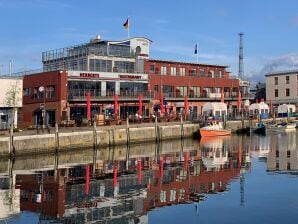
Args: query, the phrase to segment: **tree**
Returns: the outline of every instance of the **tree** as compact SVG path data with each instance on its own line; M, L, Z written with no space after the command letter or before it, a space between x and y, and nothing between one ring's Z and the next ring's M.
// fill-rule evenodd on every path
M5 95L6 95L5 100L5 105L12 108L12 115L11 122L11 126L13 127L17 126L15 124L15 115L17 110L18 109L16 108L21 106L21 99L22 101L20 94L21 93L20 84L17 83L21 80L15 80L15 84L14 82L9 88Z

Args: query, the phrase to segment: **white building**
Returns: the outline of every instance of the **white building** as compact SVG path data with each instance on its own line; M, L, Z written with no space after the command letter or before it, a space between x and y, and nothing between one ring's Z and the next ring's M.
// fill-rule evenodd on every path
M274 104L289 104L289 103L298 105L298 70L293 70L289 71L273 72L265 75L266 79L266 99L268 100L272 100L273 105Z
M18 111L22 106L22 100L23 82L22 78L14 77L9 77L5 76L7 77L0 77L1 88L0 89L0 129L4 129L9 127L12 122L12 119L14 115L15 127L17 127L18 117ZM13 116L13 108L17 108L16 109Z

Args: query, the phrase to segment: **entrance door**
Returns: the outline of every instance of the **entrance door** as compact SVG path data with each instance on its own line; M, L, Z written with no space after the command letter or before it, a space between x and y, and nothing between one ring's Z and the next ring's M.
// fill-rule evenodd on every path
M54 127L55 125L55 120L56 122L55 117L55 110L48 110L47 113L47 117L46 115L47 119L47 124L50 126Z

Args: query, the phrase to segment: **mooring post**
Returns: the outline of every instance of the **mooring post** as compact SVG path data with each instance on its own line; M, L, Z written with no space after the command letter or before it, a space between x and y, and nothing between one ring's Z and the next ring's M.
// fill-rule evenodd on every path
M126 122L126 126L127 140L127 145L131 144L130 143L130 137L129 122L129 118L127 115Z
M55 123L55 137L56 151L57 153L59 150L59 132L58 123Z
M160 141L159 140L159 136L158 127L157 116L155 116L155 128L156 142Z
M16 153L14 151L13 136L13 124L10 125L9 138L9 148L8 146L9 150L9 155L12 156Z
M185 137L184 136L184 132L183 123L183 117L181 114L180 119L181 133L181 138Z
M97 146L97 138L96 125L96 121L94 121L93 124L93 149L95 150Z

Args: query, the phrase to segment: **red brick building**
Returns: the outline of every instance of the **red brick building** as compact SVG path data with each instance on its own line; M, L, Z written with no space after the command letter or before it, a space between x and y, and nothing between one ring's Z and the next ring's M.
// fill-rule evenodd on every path
M42 111L44 105L47 112L47 123L51 125L55 125L55 122L59 123L67 118L67 101L68 98L67 93L67 71L52 71L50 72L45 72L29 75L24 76L23 81L23 96L22 121L22 126L27 127L34 124L41 123L43 118ZM39 91L39 89L42 85L44 88L43 92Z
M225 101L230 106L235 108L237 104L237 99L240 81L239 78L231 77L229 72L226 70L228 66L201 64L195 63L181 62L162 60L154 60L150 59L145 61L144 67L145 72L149 74L149 87L150 91L154 92L155 100L159 101L161 97L161 92L167 104L167 108L175 112L179 112L179 109L184 107L183 101L185 96L187 96L189 101L189 106L192 107L196 114L201 114L201 108L206 102L219 101L221 97L221 91L224 90ZM247 97L243 94L244 97Z

